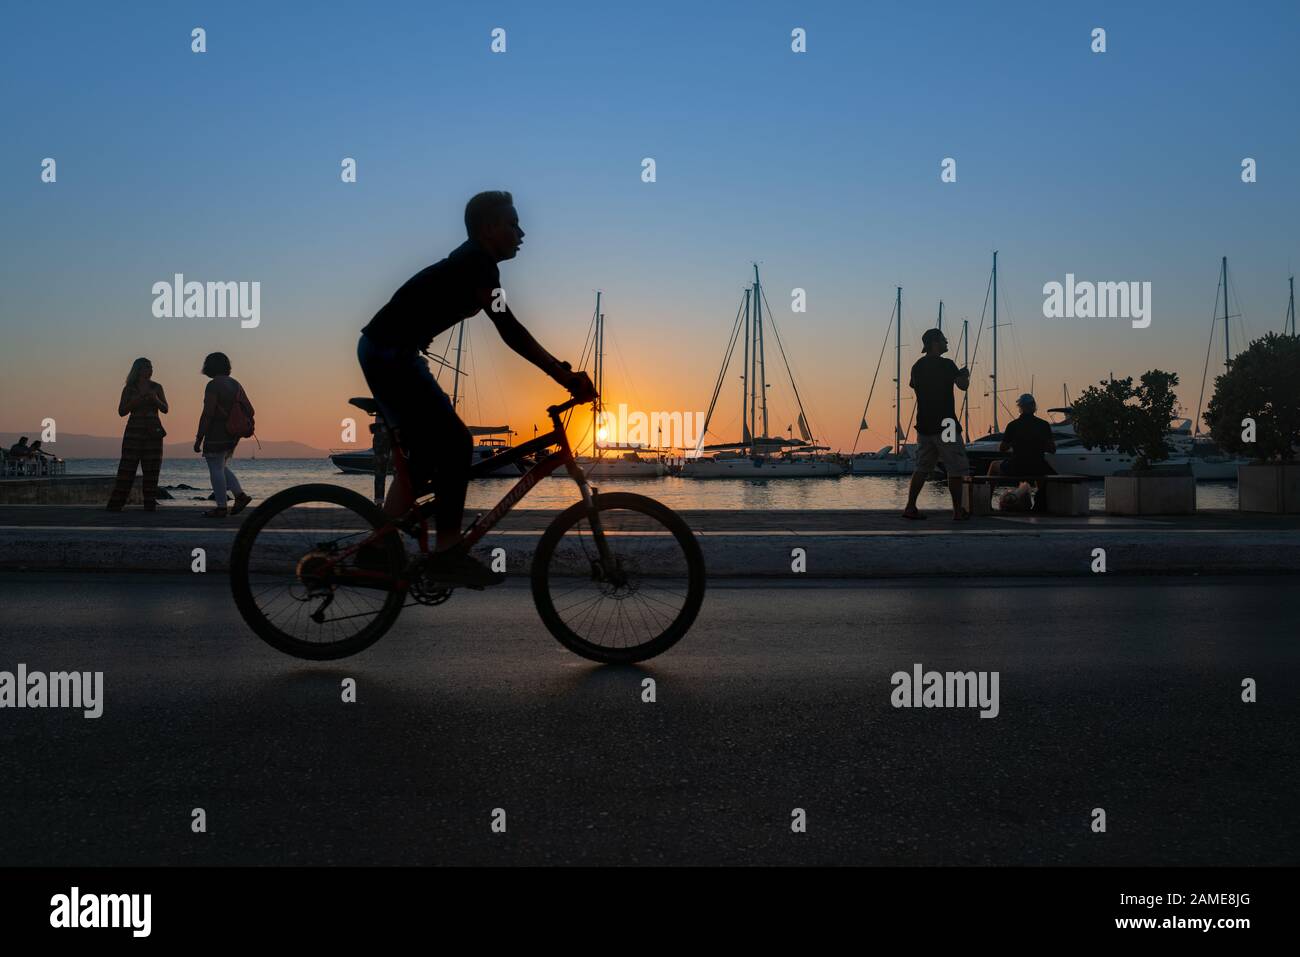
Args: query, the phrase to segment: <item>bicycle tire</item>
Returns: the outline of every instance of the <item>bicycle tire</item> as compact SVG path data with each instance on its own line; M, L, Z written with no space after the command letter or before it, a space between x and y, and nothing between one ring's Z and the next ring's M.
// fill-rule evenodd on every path
M619 509L638 512L660 523L681 546L687 565L687 597L680 612L667 628L652 640L624 648L612 648L590 642L573 631L556 610L549 588L551 560L558 544L569 529L588 516L588 507L580 501L561 513L544 532L534 556L531 573L533 597L539 613L548 630L566 648L587 659L608 664L627 664L645 660L662 653L678 642L691 627L701 608L705 592L705 567L703 555L695 536L682 518L666 506L650 498L632 493L595 494L592 507L598 512Z
M363 496L349 489L327 484L308 484L293 487L273 495L250 514L237 533L231 554L230 567L231 583L236 605L245 621L260 638L279 651L307 660L333 660L356 654L374 644L394 623L404 604L406 589L393 589L373 621L353 636L337 642L314 642L304 641L282 631L266 618L253 596L249 572L250 555L257 536L272 519L289 508L311 502L332 504L354 511L375 530L389 523L379 508ZM397 533L383 538L391 561L399 570L405 561L405 549Z

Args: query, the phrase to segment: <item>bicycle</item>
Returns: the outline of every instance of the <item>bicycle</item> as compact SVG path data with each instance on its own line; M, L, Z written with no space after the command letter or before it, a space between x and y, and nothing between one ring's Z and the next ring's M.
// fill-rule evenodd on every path
M675 512L651 498L631 493L601 493L591 485L575 457L559 416L586 400L573 399L547 409L554 430L473 464L472 478L536 454L535 461L491 511L475 518L454 547L470 550L540 481L563 466L578 485L582 500L560 513L541 535L530 568L532 595L544 625L562 645L585 658L604 663L633 663L658 655L674 645L695 621L705 594L705 570L702 552L691 530ZM259 637L280 651L308 660L332 660L362 652L384 635L407 604L433 606L447 602L456 586L438 581L429 568L429 529L435 498L422 498L395 520L358 492L335 485L309 483L276 493L251 513L235 537L230 566L232 590L241 615ZM410 481L407 459L397 435L390 452L398 481ZM376 422L386 428L374 399L353 399L353 404L376 416ZM403 534L415 539L419 550L408 556Z

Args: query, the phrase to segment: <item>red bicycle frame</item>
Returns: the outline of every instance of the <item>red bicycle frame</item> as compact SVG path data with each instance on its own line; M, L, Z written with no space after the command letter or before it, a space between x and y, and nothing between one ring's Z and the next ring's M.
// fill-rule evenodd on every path
M584 503L590 508L593 503L593 489L575 458L559 416L582 402L572 399L560 405L548 407L547 412L553 423L553 431L472 464L470 471L471 478L486 475L505 465L554 446L558 448L527 470L493 509L484 515L479 515L461 536L456 547L467 551L480 540L540 481L565 466L579 486ZM401 518L393 520L330 559L330 566L349 557L362 547L402 528L413 531L422 553L428 554L428 519L436 507L436 501L431 498L418 503ZM395 440L392 451L392 460L397 480L410 485L410 476L406 453ZM349 568L348 577L386 579L385 573ZM607 558L603 536L598 536L598 546L602 559ZM404 588L407 582L404 571L394 585ZM593 514L593 532L598 532L598 521Z

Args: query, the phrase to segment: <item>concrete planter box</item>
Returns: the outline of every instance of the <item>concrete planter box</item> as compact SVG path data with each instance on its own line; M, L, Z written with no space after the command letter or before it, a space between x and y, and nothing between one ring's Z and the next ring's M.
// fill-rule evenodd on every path
M1090 513L1089 488L1086 482L1054 482L1048 481L1045 487L1046 509L1049 514L1061 516L1086 516Z
M1189 470L1170 469L1135 473L1121 473L1105 478L1106 513L1118 515L1170 515L1195 513L1196 507L1196 480Z
M1239 465L1238 472L1238 486L1239 510L1253 512L1286 513L1300 513L1300 464L1293 463Z

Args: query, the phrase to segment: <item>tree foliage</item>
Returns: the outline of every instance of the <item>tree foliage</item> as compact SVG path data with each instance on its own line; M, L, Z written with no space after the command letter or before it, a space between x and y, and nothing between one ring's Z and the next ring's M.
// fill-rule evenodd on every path
M1225 451L1253 458L1260 462L1294 460L1300 441L1300 338L1269 332L1232 360L1227 371L1216 378L1214 394L1203 417L1216 443ZM1255 442L1243 441L1244 419L1254 419Z
M1178 374L1151 369L1143 375L1135 388L1132 377L1103 381L1084 390L1073 406L1073 420L1076 432L1085 446L1102 449L1113 449L1135 457L1135 470L1142 470L1168 457L1165 435L1178 408L1173 389L1178 383Z

